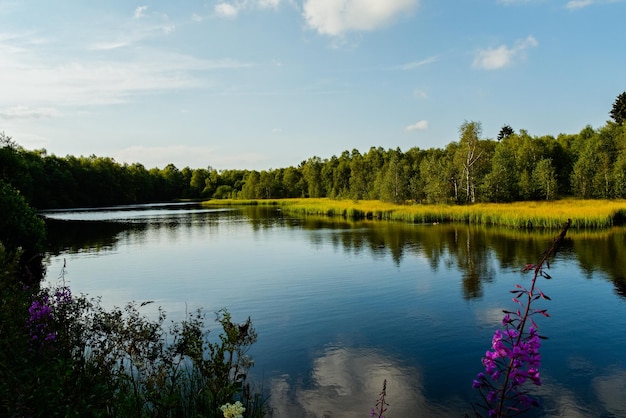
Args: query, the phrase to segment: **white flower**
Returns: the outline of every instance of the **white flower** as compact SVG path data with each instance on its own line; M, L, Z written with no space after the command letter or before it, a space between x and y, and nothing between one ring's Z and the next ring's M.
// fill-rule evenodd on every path
M245 409L240 401L236 401L235 404L227 403L219 408L223 411L224 418L243 418L243 413Z

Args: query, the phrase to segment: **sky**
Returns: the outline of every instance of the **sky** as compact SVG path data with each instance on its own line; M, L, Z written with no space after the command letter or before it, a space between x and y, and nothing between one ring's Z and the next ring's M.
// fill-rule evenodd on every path
M363 153L374 147L409 149L443 148L459 138L459 128L466 120L482 123L482 137L494 139L504 124L537 136L577 133L587 125L598 129L610 119L609 112L617 96L626 89L626 0L267 0L163 1L0 0L0 130L26 149L46 149L48 154L113 157L118 162L162 168L171 162L178 167L265 170L296 166L315 155L323 159L356 149Z

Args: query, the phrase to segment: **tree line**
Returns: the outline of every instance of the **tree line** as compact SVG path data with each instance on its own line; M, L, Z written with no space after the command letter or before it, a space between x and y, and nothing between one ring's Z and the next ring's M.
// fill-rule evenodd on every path
M171 163L163 168L146 168L141 164L121 164L108 157L51 156L44 150L25 150L4 133L0 133L0 178L20 191L30 204L38 209L49 208L88 207L200 198L205 199L266 199L300 197L328 197L338 199L376 199L399 203L406 202L464 204L478 202L505 202L531 200L550 200L562 197L595 198L626 198L626 129L624 125L626 110L626 93L622 93L616 101L610 114L614 120L597 129L587 126L576 134L533 136L523 129L516 131L508 125L503 126L496 139L483 138L481 122L466 121L459 128L459 138L443 148L422 149L415 147L407 150L372 147L362 154L357 148L325 159L315 156L303 161L296 167L265 170L216 170L210 167L197 169L187 167L180 169Z

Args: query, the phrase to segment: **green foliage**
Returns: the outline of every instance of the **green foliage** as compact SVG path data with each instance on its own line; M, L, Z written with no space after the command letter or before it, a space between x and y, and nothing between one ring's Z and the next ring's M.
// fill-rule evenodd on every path
M20 256L19 270L16 276L20 281L30 284L38 283L45 271L42 263L41 254L44 248L46 234L44 222L38 217L36 212L27 203L23 196L14 188L0 179L0 228L0 241L3 245L4 250Z
M548 158L544 158L538 162L532 175L535 188L542 198L546 200L554 200L557 196L557 192L558 190L556 172L552 164L552 160Z
M443 149L424 150L414 147L404 151L373 146L364 154L355 149L328 158L312 157L293 167L265 170L216 170L210 167L197 169L186 167L180 170L171 163L164 168L147 169L140 164L119 164L110 158L93 156L62 158L47 154L45 150L26 151L4 133L0 134L0 178L17 189L34 208L99 206L167 201L184 198L239 199L315 198L326 197L337 199L381 199L394 202L454 202L459 204L545 199L547 183L538 184L541 170L536 172L539 161L550 160L555 173L549 184L553 196L592 198L625 198L626 194L621 167L626 149L626 135L623 122L626 105L626 91L616 99L611 113L615 120L595 130L589 125L576 134L561 134L556 138L549 136L532 136L523 128L517 133L507 124L501 128L496 140L482 138L481 122L466 121L459 128L459 141L450 143Z
M610 112L611 116L618 125L623 125L624 121L626 121L626 92L622 92L616 99Z
M12 282L2 275L0 325L3 337L0 341L0 367L3 377L0 381L0 414L10 416L54 416L74 417L95 416L118 417L222 417L219 407L229 402L241 401L246 408L246 417L264 416L267 410L261 395L253 392L247 380L247 371L254 363L245 353L258 338L249 318L242 324L235 323L226 309L219 311L216 317L223 330L217 338L211 338L205 324L205 314L199 310L179 323L173 323L165 330L166 313L158 308L157 319L151 319L141 312L151 303L128 303L125 307L106 311L97 300L71 294L69 288L63 286L41 290L33 294L27 289L5 285ZM0 245L0 266L4 275L14 263Z
M515 133L511 126L509 125L504 125L499 132L498 137L497 135L497 140L500 141L506 138L507 138Z
M37 215L36 211L30 207L22 195L14 188L0 179L0 212L2 215L0 218L0 239L8 249L14 249L21 247L26 250L39 251L43 250L45 239L45 227L44 223Z

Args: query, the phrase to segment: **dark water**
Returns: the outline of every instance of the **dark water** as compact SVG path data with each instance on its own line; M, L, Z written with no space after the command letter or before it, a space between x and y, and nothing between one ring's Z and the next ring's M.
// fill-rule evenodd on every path
M537 261L559 231L532 232L459 225L411 225L377 222L349 222L316 218L288 218L273 208L205 209L191 205L161 206L48 213L51 245L48 279L56 282L64 260L68 263L66 277L74 291L102 296L105 306L122 305L128 301L156 300L174 320L201 306L211 312L226 307L239 323L251 316L260 338L249 354L256 359L253 378L269 394L275 417L366 417L375 402L383 381L387 379L388 418L458 416L471 412L470 403L479 399L470 384L482 367L480 362L502 317L501 310L514 308L509 291L517 283L529 285L532 275L521 273L523 265ZM570 231L563 249L549 266L553 280L540 280L539 287L553 299L536 305L548 309L551 317L538 319L540 332L550 338L542 344L542 386L529 389L544 405L529 416L596 417L626 417L626 229L586 232Z

